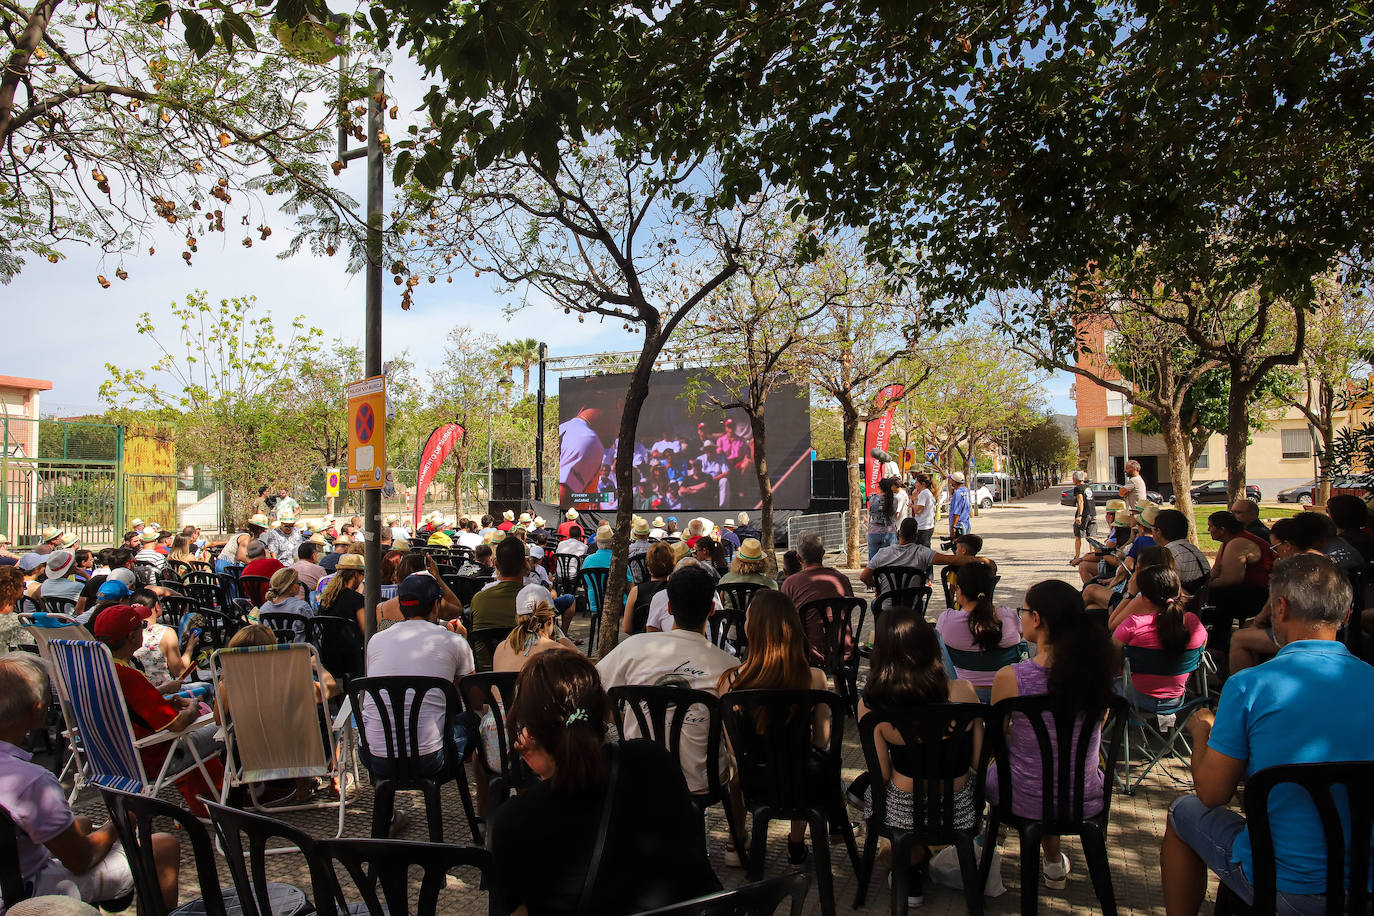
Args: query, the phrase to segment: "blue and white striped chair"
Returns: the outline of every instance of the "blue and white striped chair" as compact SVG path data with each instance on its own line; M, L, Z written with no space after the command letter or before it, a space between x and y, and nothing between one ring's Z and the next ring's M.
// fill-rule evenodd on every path
M208 785L215 785L188 735L195 728L212 720L208 714L183 732L163 731L136 740L109 648L99 642L60 639L51 641L49 648L58 681L67 697L73 724L81 742L82 758L77 784L116 789L125 792L155 796L163 788L198 766ZM150 781L139 753L140 749L164 743L170 744L160 772ZM169 772L176 749L184 743L194 762L177 772Z

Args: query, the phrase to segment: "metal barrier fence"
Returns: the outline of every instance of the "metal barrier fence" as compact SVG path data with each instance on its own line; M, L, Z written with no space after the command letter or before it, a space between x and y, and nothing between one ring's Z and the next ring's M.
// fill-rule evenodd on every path
M791 515L787 521L787 547L793 549L803 533L814 531L820 534L828 554L838 552L844 554L847 550L848 512Z

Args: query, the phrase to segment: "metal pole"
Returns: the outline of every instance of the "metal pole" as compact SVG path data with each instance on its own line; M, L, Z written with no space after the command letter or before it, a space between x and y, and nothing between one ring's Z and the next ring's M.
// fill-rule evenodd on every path
M1123 463L1122 467L1123 473L1123 483L1125 476L1125 465L1129 460L1128 427L1128 413L1129 409L1123 400L1122 426L1123 440Z
M494 499L493 484L493 451L492 428L494 421L494 413L489 405L488 418L487 452L488 478L487 498L489 502Z
M383 126L383 107L380 100L385 90L385 73L375 67L371 72L371 91L368 102L367 171L367 258L365 332L365 374L369 377L382 375L381 324L383 239L382 235L384 164L379 136ZM365 562L365 640L370 640L377 628L377 607L380 602L381 576L381 489L364 490Z
M541 341L539 348L537 411L535 455L535 498L540 501L544 501L544 426L546 395L546 371L547 345Z

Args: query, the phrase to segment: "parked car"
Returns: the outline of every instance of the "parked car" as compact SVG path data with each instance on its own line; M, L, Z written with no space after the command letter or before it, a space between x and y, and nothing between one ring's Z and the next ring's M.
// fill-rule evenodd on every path
M1194 504L1228 504L1227 480L1212 480L1193 486L1190 491ZM1258 503L1262 500L1262 494L1258 487L1253 485L1246 485L1246 496ZM1176 501L1171 497L1171 503Z
M1278 503L1296 503L1302 505L1309 505L1313 503L1313 492L1318 482L1314 479L1302 484L1280 491L1277 495Z
M1333 477L1331 485L1331 495L1354 495L1366 500L1374 495L1374 475L1359 474L1361 475L1348 475Z
M1101 507L1107 500L1120 498L1120 489L1124 484L1109 482L1099 482L1089 484L1089 488L1092 493L1095 504ZM1073 506L1075 502L1072 488L1061 491L1060 505ZM1147 490L1147 499L1157 504L1164 504L1164 498L1159 492Z
M978 508L985 509L990 508L994 502L993 492L985 485L980 485L977 489L972 491L972 496L974 503ZM949 499L949 490L947 488L942 492L939 505L942 510L947 507Z
M1019 495L1019 485L1017 481L1011 479L1006 473L999 472L980 474L976 478L980 487L988 488L994 501L1001 502L1007 495L1009 490L1012 499Z

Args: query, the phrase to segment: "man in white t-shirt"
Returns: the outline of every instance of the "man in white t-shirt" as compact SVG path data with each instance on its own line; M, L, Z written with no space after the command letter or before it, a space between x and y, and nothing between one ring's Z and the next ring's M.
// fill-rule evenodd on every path
M555 548L555 554L562 554L580 556L585 556L588 551L588 546L584 539L584 533L580 525L575 524L568 529L567 537L560 541Z
M628 685L676 686L716 693L720 676L739 664L738 660L710 643L704 634L713 603L715 580L701 567L688 567L674 572L669 578L666 590L674 628L666 632L645 633L629 636L597 664L604 688ZM704 711L694 711L687 715L682 735L680 764L691 792L699 793L707 790L706 760L708 719ZM632 719L626 719L626 738L641 737Z
M605 411L594 407L585 407L571 419L559 426L559 501L565 505L572 502L572 493L596 493L602 465L607 453L602 435L610 421Z
M1126 479L1126 483L1119 491L1121 498L1126 502L1128 511L1147 501L1147 486L1140 473L1140 463L1133 459L1126 462L1124 468Z
M476 670L471 648L465 639L438 622L442 593L435 579L427 573L409 575L398 587L397 595L403 619L373 636L366 649L366 672L368 676L424 676L441 678L456 684L460 678ZM421 759L420 772L437 773L453 762L446 761L441 731L444 715L443 698L437 691L430 691L423 697L418 728L418 751ZM367 766L377 777L386 778L394 772L386 753L384 730L375 704L363 700L362 721L368 748ZM458 757L463 757L476 731L475 717L468 713L460 713L455 721L453 738Z
M475 551L477 547L484 543L484 538L476 531L477 525L474 520L466 518L459 521L460 529L454 540L456 544Z

